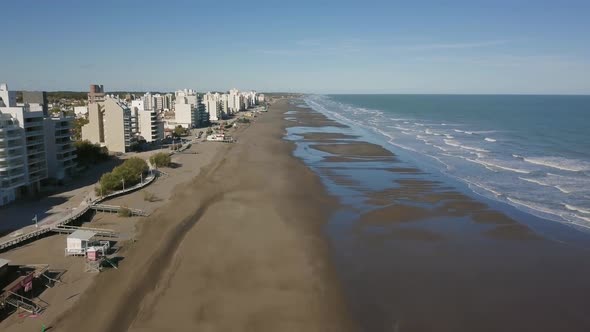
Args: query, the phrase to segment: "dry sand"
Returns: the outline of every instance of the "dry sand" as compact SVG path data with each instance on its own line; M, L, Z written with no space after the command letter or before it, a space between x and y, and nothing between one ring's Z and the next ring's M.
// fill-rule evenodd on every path
M290 154L293 146L282 140L282 113L287 109L285 101L275 103L270 112L256 119L252 126L238 135L239 144L222 145L221 150L194 181L178 185L171 200L140 224L137 241L129 247L119 270L101 273L72 309L51 324L60 331L158 331L162 330L189 331L347 331L351 326L334 273L327 257L327 248L320 230L335 201L326 195L317 177ZM294 186L293 178L299 179Z

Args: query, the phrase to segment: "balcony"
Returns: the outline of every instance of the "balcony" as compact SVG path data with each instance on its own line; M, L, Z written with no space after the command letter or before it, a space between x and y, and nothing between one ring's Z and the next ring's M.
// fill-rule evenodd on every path
M0 171L8 171L16 169L21 169L25 166L24 165L23 163L18 163L12 164L8 163L4 163L0 164Z
M38 145L42 145L44 144L44 140L42 139L27 139L27 140L26 144L28 148L29 147Z
M0 136L0 142L6 142L18 140L22 139L23 138L19 135L14 135L10 136Z
M34 129L30 130L27 130L25 131L26 137L40 136L44 135L44 130L42 129Z
M24 128L38 127L37 126L43 127L43 119L41 118L27 118L26 120L25 118Z
M64 130L60 130L55 132L55 135L56 139L61 138L68 138L72 135L70 130L68 129Z
M58 155L58 158L56 158L60 161L67 161L76 159L77 155L75 154L65 154L63 155Z
M57 149L57 153L66 153L76 151L76 148L72 145L69 142L66 146L65 143L62 147Z

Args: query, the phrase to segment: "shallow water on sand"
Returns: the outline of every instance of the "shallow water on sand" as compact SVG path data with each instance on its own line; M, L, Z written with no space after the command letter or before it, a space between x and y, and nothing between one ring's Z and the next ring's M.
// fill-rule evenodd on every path
M289 116L297 118L288 129L286 139L296 142L295 154L320 176L330 193L340 198L341 208L335 213L326 227L333 251L333 256L352 312L364 331L558 331L590 331L590 318L585 312L590 303L590 243L588 235L556 223L550 223L506 205L473 195L469 189L457 182L403 157L403 152L390 150L389 154L374 146L355 129L337 125L306 109L293 107ZM322 126L308 125L317 120Z

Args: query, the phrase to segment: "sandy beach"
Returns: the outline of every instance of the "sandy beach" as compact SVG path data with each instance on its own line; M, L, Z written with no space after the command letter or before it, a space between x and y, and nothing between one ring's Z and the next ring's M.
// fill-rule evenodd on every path
M275 103L269 112L255 119L252 125L237 130L237 144L206 143L193 147L199 154L187 156L181 167L170 171L185 172L189 178L176 177L171 183L161 179L146 189L162 198L153 206L143 201L141 192L114 199L113 204L149 209L153 212L148 218L128 218L122 222L115 215L97 215L91 225L128 230L134 234L122 249L123 258L118 270L109 270L93 276L71 273L70 278L78 277L85 280L67 307L58 297L73 296L70 283L46 291L46 296L55 293L54 303L62 303L36 320L11 317L0 324L5 331L24 331L38 328L41 323L60 331L158 331L162 330L249 331L347 331L353 328L334 270L328 259L328 247L321 231L336 203L324 190L316 175L290 154L294 146L283 140L284 113L287 109L287 100ZM8 252L7 256L15 261L29 259L45 248L52 248L44 255L56 255L63 250L63 236L51 236L24 247ZM81 272L82 259L64 258L64 268ZM207 145L215 149L205 154L199 149ZM189 158L201 158L201 162L190 165ZM292 178L297 178L297 184L293 186ZM200 169L196 173L188 166Z

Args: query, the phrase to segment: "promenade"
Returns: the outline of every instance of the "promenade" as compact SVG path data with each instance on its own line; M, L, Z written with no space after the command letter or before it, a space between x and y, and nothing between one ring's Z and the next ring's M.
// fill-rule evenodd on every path
M123 190L117 191L105 196L97 196L94 190L90 190L84 195L82 200L78 206L59 213L52 214L34 224L33 220L31 220L31 225L22 228L7 235L0 238L0 251L6 250L23 242L39 236L51 231L60 226L66 225L80 217L89 210L92 206L101 202L106 199L114 197L134 191L144 187L153 182L157 176L157 172L151 171L147 177L142 182Z

